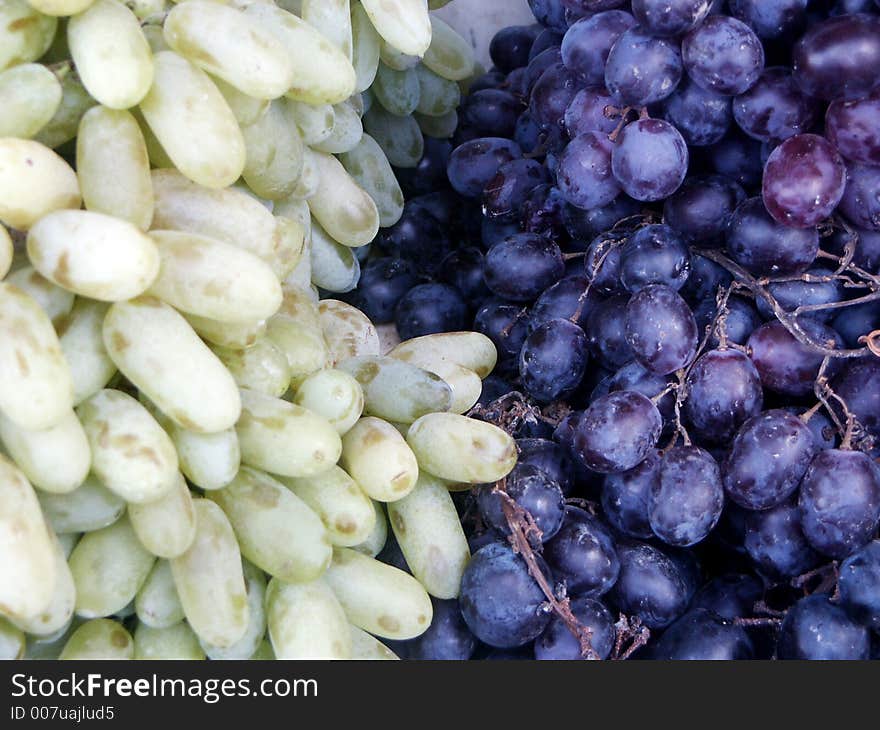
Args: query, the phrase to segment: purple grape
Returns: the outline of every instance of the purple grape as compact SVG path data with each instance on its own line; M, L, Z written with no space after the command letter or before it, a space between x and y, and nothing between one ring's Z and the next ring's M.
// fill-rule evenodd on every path
M501 301L490 301L482 306L476 314L474 322L474 330L490 338L495 346L498 354L497 372L505 372L518 371L520 351L528 334L528 317L521 306Z
M627 615L636 616L652 630L665 628L686 611L692 596L690 582L683 568L667 554L647 543L621 543L617 548L620 559L620 575L611 594L618 608Z
M839 585L841 605L862 624L876 631L880 630L880 540L875 540L846 559L840 567Z
M792 58L794 77L800 87L807 95L831 101L838 98L853 99L864 96L880 85L880 76L876 73L880 64L880 17L864 14L858 14L831 18L817 24L805 33L794 47Z
M813 435L808 426L798 417L783 410L770 410L755 416L744 423L734 439L732 447L724 466L724 485L728 497L738 505L751 510L765 510L783 503L796 491L817 449Z
M517 159L500 165L497 173L486 186L483 193L483 210L485 215L490 218L503 221L514 221L518 217L521 207L528 195L537 185L546 184L550 179L545 167L532 159Z
M622 194L608 205L588 211L571 206L567 206L564 212L564 222L568 233L575 239L579 239L584 242L591 242L600 234L611 229L623 219L636 215L639 211L639 204L627 196Z
M747 344L749 354L759 373L764 387L769 390L788 396L803 396L811 394L824 356L812 351L799 341L779 322L774 320L763 325L752 333ZM842 348L842 339L833 329L815 320L801 319L799 324L815 342Z
M589 132L575 138L568 144L559 160L557 175L559 190L568 203L584 209L591 209L609 204L619 195L620 189L611 169L611 157L613 145L602 132Z
M626 309L629 298L627 295L615 295L597 304L590 312L586 331L591 352L602 365L615 370L633 359L634 353L626 338Z
M519 144L523 152L527 155L534 153L540 147L544 135L539 126L534 120L527 109L519 116L513 136L514 141Z
M620 185L631 198L643 201L655 201L669 197L678 189L686 176L689 159L687 145L679 132L668 121L646 118L627 125L622 131L612 152L612 170Z
M499 138L481 138L467 142L458 147L451 153L447 170L450 183L459 194L471 198L476 198L483 194L484 189L497 173L499 168L505 163L522 157L522 151L518 145L511 140Z
M586 13L595 12L617 8L625 4L627 0L561 0L562 4L567 8L572 10Z
M716 443L727 443L746 420L760 413L763 403L763 394L759 375L751 361L745 354L736 350L711 350L697 360L687 377L687 398L684 404L684 411L693 432L701 439Z
M659 484L661 456L660 451L649 451L646 457L639 465L628 471L616 474L609 474L605 478L601 496L603 511L607 521L617 530L631 538L646 539L655 537L649 519L652 490Z
M519 452L518 465L528 465L533 466L544 472L550 479L558 483L564 494L569 494L574 487L575 477L574 467L565 450L558 444L548 439L542 438L523 438L517 440L517 447Z
M702 608L696 608L689 611L666 630L655 645L652 656L655 660L668 661L673 660L726 661L752 659L754 655L754 647L745 629L709 610Z
M627 291L634 293L651 284L663 284L675 290L680 290L690 275L690 253L686 244L671 227L661 224L652 224L641 228L632 234L621 249L620 256L620 280Z
M761 198L749 198L739 205L729 221L727 233L727 249L732 259L756 276L783 276L800 274L807 270L816 258L819 250L819 234L814 228L797 229L777 223L768 213Z
M534 87L545 71L554 66L562 63L561 52L559 45L555 45L547 48L530 59L522 84L523 95L527 97L531 94Z
M599 293L606 294L622 293L624 290L620 281L621 269L621 255L620 236L612 233L598 235L590 244L584 257L585 273L593 288Z
M568 68L578 74L586 85L600 85L604 84L604 68L611 48L623 32L636 25L636 21L630 13L618 10L609 10L577 21L568 30L562 42L561 50L563 61Z
M802 27L806 18L806 11L808 0L729 0L730 11L733 16L750 26L761 39L774 39L789 35Z
M589 283L585 276L567 276L544 291L531 308L529 323L530 333L538 327L553 319L561 318L572 321L581 328L585 328L589 318L589 314L599 301L599 297L593 290L587 291Z
M745 345L753 331L763 324L761 318L755 306L749 301L740 297L731 297L726 305L727 312L723 323L727 341L742 345ZM711 299L705 299L694 309L694 314L700 333L705 333L707 327L712 323L717 313L717 303ZM708 341L711 346L716 347L720 344L717 329Z
M870 542L880 523L880 468L866 453L833 449L820 451L813 459L801 485L799 504L804 534L811 545L821 553L837 559L846 557Z
M831 103L828 108L825 121L825 133L828 139L844 157L851 161L880 166L880 92L876 92L867 98L848 101L838 100Z
M534 26L519 25L503 28L494 35L491 41L489 50L492 61L496 68L505 73L509 73L515 69L526 66L529 59L529 54L538 32Z
M618 577L620 566L614 543L609 532L599 519L578 508L569 506L565 510L565 519L558 533L544 547L544 556L553 571L554 578L565 584L567 592L573 596L597 597L606 593L614 584Z
M864 660L869 658L870 644L869 631L852 619L843 608L829 601L828 595L814 594L801 599L789 609L781 626L777 646L778 659L790 660Z
M695 27L708 16L711 4L709 0L632 0L632 13L643 28L653 35L663 37L673 37L682 35Z
M584 376L588 359L586 336L581 328L567 319L553 319L537 327L527 338L520 355L520 377L523 388L527 394L539 403L549 403L568 395L577 388Z
M521 214L521 226L526 232L541 236L545 236L555 241L564 240L566 233L564 218L564 212L568 206L559 189L552 185L540 185L533 188L522 205Z
M484 266L484 276L489 289L498 296L514 302L525 302L533 300L549 286L562 278L565 268L563 258L558 246L548 239L532 234L517 234L493 246L486 255Z
M819 563L819 556L809 545L801 529L800 514L796 504L787 502L767 510L750 512L746 518L746 532L744 543L746 551L759 570L772 578L792 578L807 572Z
M846 366L833 383L834 390L844 401L863 427L876 439L880 439L880 360L873 358L853 360Z
M744 187L751 188L761 182L763 170L763 161L760 154L760 144L754 140L743 135L738 135L731 133L727 138L716 144L706 148L706 156L711 170L726 177Z
M726 619L734 619L749 615L753 612L755 603L759 601L764 593L763 584L756 578L750 575L734 574L724 574L709 581L695 596L692 607L707 609Z
M721 175L706 175L687 178L677 192L665 201L663 212L664 222L678 232L687 243L695 243L716 248L722 245L722 240L728 221L736 207L746 198L745 193L737 183Z
M475 553L464 570L459 601L464 620L477 638L491 646L510 648L526 644L542 633L549 620L549 614L540 609L546 598L539 586L531 576L525 561L508 546L497 542L486 545ZM539 566L543 566L543 560L537 556Z
M569 137L573 138L588 132L612 133L617 127L619 122L619 117L610 116L604 112L608 108L615 109L615 102L612 96L601 86L591 86L579 91L570 104L565 115L565 127Z
M692 312L680 295L668 286L660 285L648 285L635 294L627 304L625 326L626 339L632 349L636 359L645 367L661 375L666 375L686 366L693 360L698 342L697 326Z
M817 102L801 92L789 69L782 67L771 67L765 69L759 78L750 89L733 99L733 116L740 128L751 137L764 142L779 143L790 137L808 132L818 118Z
M477 641L464 622L457 599L442 600L432 597L433 615L430 627L421 635L406 643L406 658L412 660L426 660L465 661L471 659L476 648Z
M639 464L655 446L662 427L662 418L657 408L647 397L634 391L619 391L595 400L576 423L574 437L574 455L589 468L603 474L618 473L630 470Z
M468 306L457 289L446 284L436 283L428 283L416 286L400 299L395 311L395 321L399 335L404 340L431 334L464 330L467 325Z
M507 91L492 89L487 89L470 93L464 100L459 111L461 122L478 132L481 136L490 137L512 137L516 127L516 123L523 107L514 95Z
M469 93L475 93L482 90L491 89L496 89L500 88L507 82L508 76L499 71L490 71L479 76L470 83L469 89Z
M539 23L549 29L558 32L564 32L567 27L565 20L564 6L560 0L527 0L534 16Z
M805 228L814 226L831 215L843 196L846 183L846 168L842 159L832 144L822 137L811 134L803 134L788 138L774 149L765 164L762 192L763 200L768 211L779 223L796 228Z
M616 637L616 631L614 621L610 613L600 602L588 597L579 597L570 602L570 610L581 626L590 631L590 647L599 659L606 659L612 650ZM536 660L547 660L568 661L585 659L578 641L567 626L558 616L554 616L542 635L535 640L534 648Z
M388 257L374 258L364 266L358 286L354 293L353 304L366 314L374 324L386 324L393 321L395 308L402 297L419 282L415 266L410 262L403 259Z
M709 17L700 25L685 36L682 43L682 54L685 68L690 77L701 87L727 95L741 94L751 87L757 80L764 66L764 51L760 40L748 26L734 18L718 15Z
M728 97L703 88L692 82L689 78L684 78L675 92L663 101L660 105L661 116L676 127L689 146L707 146L719 142L727 132L732 122L731 103Z
M541 470L533 466L518 464L507 478L506 493L517 505L529 513L542 533L541 540L545 542L553 537L559 530L562 525L565 511L564 497L560 486ZM504 513L502 496L486 485L477 492L477 501L482 517L491 526L503 534L510 534L510 529Z
M837 302L847 299L843 283L833 278L835 273L829 269L816 267L807 271L808 280L797 280L771 283L767 288L785 312L791 312L800 306L819 305ZM837 314L836 310L821 310L800 315L803 317L809 317L826 323ZM772 310L763 298L757 300L758 311L767 319L772 319L774 315Z
M607 58L604 75L606 88L625 106L640 107L660 101L668 96L674 91L682 77L682 60L678 45L667 40L650 36L637 26L624 31L614 44Z
M876 231L880 231L880 166L871 166L852 162L846 166L846 189L840 202L839 211L858 227Z
M564 114L582 85L576 74L560 63L556 63L545 70L532 89L529 109L534 120L543 130L554 129L564 130Z
M679 446L672 449L663 456L660 467L658 480L654 483L650 500L649 519L653 532L665 543L676 546L687 547L702 541L712 530L720 518L724 502L724 495L719 468L716 462L708 452L698 446Z
M438 280L459 290L465 298L467 302L474 306L478 306L491 295L484 282L483 271L484 256L482 251L475 247L465 247L452 252L444 258L440 265L437 275Z

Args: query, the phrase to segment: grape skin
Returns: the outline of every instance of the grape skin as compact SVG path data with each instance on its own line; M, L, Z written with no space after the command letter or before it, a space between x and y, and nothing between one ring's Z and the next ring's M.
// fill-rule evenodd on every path
M625 332L626 338L637 360L645 367L661 375L670 374L688 365L693 360L698 342L697 326L692 312L680 295L668 286L653 284L643 288L632 297L626 308Z
M570 204L583 209L590 209L605 206L612 202L620 193L620 188L612 172L611 165L613 144L608 140L607 136L598 132L589 132L575 138L568 144L559 160L557 175L559 189L566 201Z
M570 506L565 509L565 519L561 528L554 538L545 545L545 557L552 569L556 579L565 583L567 592L574 596L598 597L608 592L618 579L620 564L611 534L599 520L583 510Z
M664 633L654 648L652 656L657 660L741 660L753 658L754 650L751 640L744 629L704 608L696 608L691 610L672 624Z
M870 640L867 629L853 621L842 608L834 604L824 595L812 595L801 599L789 609L781 626L777 649L778 659L823 660L863 660L869 657Z
M733 99L732 114L738 125L747 135L763 142L779 143L790 137L810 131L817 118L818 109L815 101L801 92L789 70L783 67L769 67L764 70L759 78L751 88ZM830 141L839 147L829 135Z
M678 46L669 41L651 36L635 26L622 33L612 47L605 65L605 87L625 106L639 107L658 102L670 95L678 85L682 75L682 60Z
M636 25L636 21L630 13L618 10L610 10L576 21L567 31L562 42L561 51L564 64L579 75L585 84L595 85L604 83L604 70L608 56L614 44L623 32Z
M800 513L796 503L787 502L766 510L749 512L746 518L746 535L743 543L746 551L758 569L770 577L777 579L791 578L805 573L820 563L820 557L811 547L804 536L801 528Z
M844 157L851 161L880 166L880 93L876 92L869 97L850 101L838 100L831 103L826 113L825 124L825 133L828 139Z
M763 69L765 60L763 46L753 31L745 24L734 18L717 15L707 18L705 22L687 34L682 41L682 54L685 68L690 77L699 85L709 90L730 96L743 93L755 83Z
M880 231L880 166L873 166L852 162L846 166L846 187L838 209L854 224L858 227L876 231Z
M687 146L680 133L667 121L647 118L629 124L622 131L612 152L612 171L623 189L631 198L642 201L654 201L669 197L680 187L687 173L689 157Z

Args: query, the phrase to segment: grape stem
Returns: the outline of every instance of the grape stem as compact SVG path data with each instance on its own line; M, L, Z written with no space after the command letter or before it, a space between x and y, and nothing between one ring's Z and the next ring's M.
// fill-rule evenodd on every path
M612 655L612 660L626 660L641 647L647 644L651 634L649 628L643 625L638 617L629 618L621 613L618 621L615 625L616 633L615 646ZM626 641L630 642L629 647L623 648Z

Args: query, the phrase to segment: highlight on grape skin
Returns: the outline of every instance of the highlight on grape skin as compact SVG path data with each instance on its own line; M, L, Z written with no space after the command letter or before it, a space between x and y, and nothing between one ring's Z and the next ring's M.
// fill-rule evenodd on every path
M880 3L718 0L280 0L276 2L0 0L0 488L0 659L343 659L875 659L880 600Z

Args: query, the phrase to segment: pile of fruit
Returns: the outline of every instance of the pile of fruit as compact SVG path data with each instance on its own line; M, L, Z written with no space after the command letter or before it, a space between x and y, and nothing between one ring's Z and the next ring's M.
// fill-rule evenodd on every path
M538 24L501 29L491 43L492 70L470 82L451 141L429 140L417 176L400 177L408 199L400 222L380 233L351 301L380 323L394 321L404 337L472 327L494 341L500 359L474 415L501 426L518 439L519 463L506 481L456 499L474 552L448 620L398 652L419 658L485 656L492 658L865 658L877 655L880 601L880 182L880 7L871 1L743 0L529 0Z
M500 29L491 43L492 69L480 69L466 40L429 11L446 3L422 0L0 0L0 656L39 658L712 659L878 657L880 635L880 2L863 0L529 0L537 24Z

